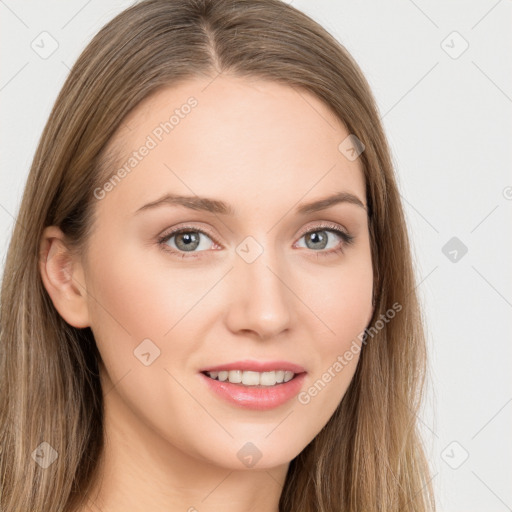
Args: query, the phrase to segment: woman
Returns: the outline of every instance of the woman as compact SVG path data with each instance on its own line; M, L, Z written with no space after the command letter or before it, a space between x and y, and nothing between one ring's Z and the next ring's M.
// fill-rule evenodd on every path
M347 51L319 25L294 8L276 0L150 0L131 7L107 24L83 51L59 95L36 152L7 257L1 295L1 509L7 511L165 510L358 511L434 511L429 471L416 423L425 370L425 343L406 227L385 137L368 83Z

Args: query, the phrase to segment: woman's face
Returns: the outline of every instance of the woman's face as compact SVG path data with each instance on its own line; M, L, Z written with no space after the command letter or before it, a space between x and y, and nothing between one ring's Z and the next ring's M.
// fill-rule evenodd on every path
M366 206L365 185L359 158L347 149L349 133L325 105L309 93L272 82L221 76L211 81L194 80L160 91L140 104L125 120L112 142L122 152L112 180L96 190L96 223L82 262L89 322L102 357L101 376L106 408L123 417L123 427L134 435L148 432L180 453L224 468L268 468L289 462L317 435L339 405L353 376L358 359L359 336L371 320L373 282L367 210L354 202L320 202L337 194L351 194ZM270 363L262 370L287 370L287 363L298 375L289 382L269 386L277 375L265 373L260 390L253 386L260 374L235 372L245 368L241 362ZM215 382L201 371L231 365L231 378L243 377L245 384ZM352 346L353 359L339 361ZM349 244L342 233L354 237ZM186 227L185 233L171 233Z

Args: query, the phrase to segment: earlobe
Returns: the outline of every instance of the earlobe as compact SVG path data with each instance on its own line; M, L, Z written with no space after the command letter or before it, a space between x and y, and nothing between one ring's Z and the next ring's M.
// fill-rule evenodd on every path
M55 226L46 227L41 238L39 267L43 283L57 311L68 324L78 328L83 328L90 326L87 302L87 293L84 280L82 266L67 246L65 236L59 228Z

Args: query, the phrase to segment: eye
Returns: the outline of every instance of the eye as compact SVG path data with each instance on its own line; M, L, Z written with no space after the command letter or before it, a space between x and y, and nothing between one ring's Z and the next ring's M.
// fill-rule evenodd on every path
M187 257L187 253L199 252L196 249L206 250L210 244L204 241L204 238L212 239L208 233L200 229L191 227L182 227L165 234L158 239L158 243L163 247L163 249L179 255L182 257ZM172 245L168 243L172 241Z
M320 255L327 256L337 253L343 253L346 246L353 243L354 237L335 224L326 223L309 230L302 235L300 239L305 238L305 244L306 248L312 249ZM330 250L324 250L329 244L329 234L334 240L334 246L331 246ZM336 243L336 238L343 240L340 242Z

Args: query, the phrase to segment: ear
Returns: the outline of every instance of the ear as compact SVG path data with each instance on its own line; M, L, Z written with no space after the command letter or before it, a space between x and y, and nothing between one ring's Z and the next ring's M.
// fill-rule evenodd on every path
M83 328L90 326L86 290L83 270L80 260L66 247L66 237L58 227L50 226L45 229L41 238L39 267L43 283L57 311L68 324L77 328Z

